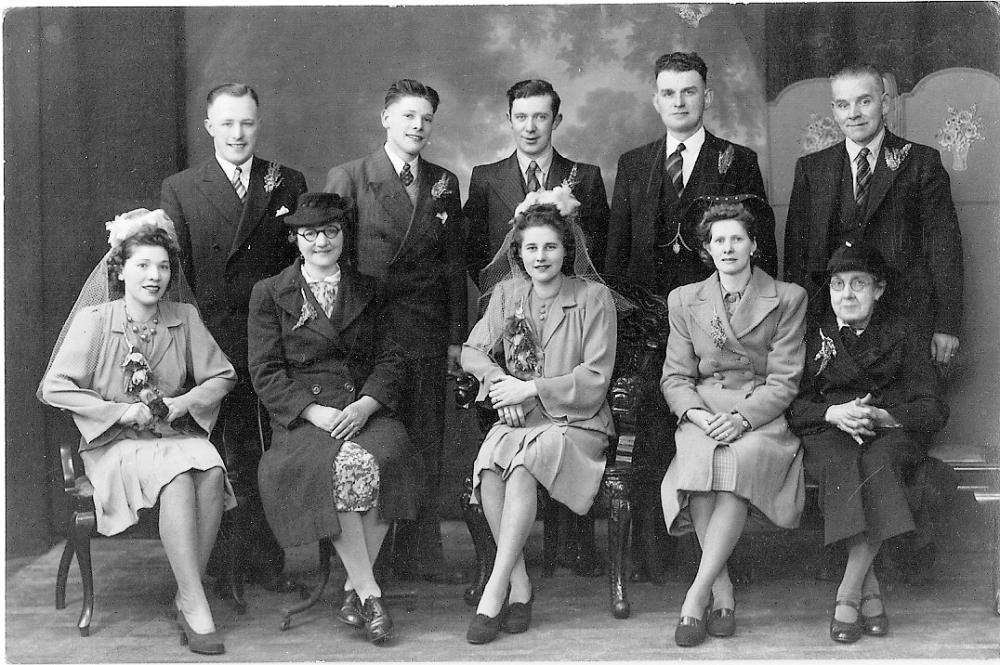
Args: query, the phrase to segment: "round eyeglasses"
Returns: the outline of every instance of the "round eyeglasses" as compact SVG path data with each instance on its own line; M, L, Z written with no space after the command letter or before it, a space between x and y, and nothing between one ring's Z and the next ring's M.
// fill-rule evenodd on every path
M341 233L341 226L331 226L319 230L311 228L296 232L297 235L303 238L307 241L311 242L315 241L320 233L326 236L327 239L332 240L337 238Z
M873 283L872 281L861 278L853 278L849 283L850 289L856 293L861 292L870 287ZM830 280L830 289L837 292L842 291L847 284L843 279L835 277Z

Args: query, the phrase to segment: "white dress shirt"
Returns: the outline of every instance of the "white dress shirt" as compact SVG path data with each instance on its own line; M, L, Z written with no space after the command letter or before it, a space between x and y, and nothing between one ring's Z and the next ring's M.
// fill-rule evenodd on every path
M528 170L532 161L536 163L537 167L536 176L541 189L545 189L553 158L553 148L550 146L543 155L534 158L524 154L517 149L516 154L523 182L527 185L528 179Z
M237 165L226 160L216 153L215 158L224 171L228 181L232 183L234 179L235 170L238 165L241 169L240 179L246 192L249 193L250 175L252 166L253 156L247 159L244 163Z
M681 154L682 160L682 181L686 188L705 140L705 131L702 125L693 135L682 141L675 139L668 131L666 143L666 156L669 157L676 149L679 143L683 143L685 147Z

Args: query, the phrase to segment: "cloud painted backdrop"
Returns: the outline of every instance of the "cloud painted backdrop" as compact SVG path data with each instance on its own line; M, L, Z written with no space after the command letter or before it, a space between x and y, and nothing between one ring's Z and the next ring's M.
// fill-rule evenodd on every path
M561 5L557 6L234 8L188 8L185 13L188 155L191 164L211 156L211 142L202 128L205 93L215 84L228 80L248 81L261 93L264 124L258 152L305 171L311 189L322 187L328 167L364 155L385 140L378 118L386 86L395 78L417 78L438 89L442 99L427 156L458 173L464 196L472 166L501 158L512 151L503 92L516 80L535 77L549 79L562 97L564 122L555 132L555 147L571 158L600 164L610 193L619 154L658 137L664 130L652 107L652 65L657 55L674 50L696 50L706 59L717 98L705 121L712 132L763 152L767 139L762 67L754 52L756 10L726 5Z

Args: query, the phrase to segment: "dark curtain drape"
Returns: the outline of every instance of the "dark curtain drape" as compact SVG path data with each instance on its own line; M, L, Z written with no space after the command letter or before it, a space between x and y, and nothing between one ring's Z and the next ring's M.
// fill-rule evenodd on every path
M788 85L807 78L827 76L843 66L859 60L869 62L881 71L894 74L900 93L909 92L920 79L935 71L950 67L974 67L1000 75L1000 22L996 8L992 3L953 2L903 3L837 3L771 4L765 8L766 54L765 61L767 98L770 102Z

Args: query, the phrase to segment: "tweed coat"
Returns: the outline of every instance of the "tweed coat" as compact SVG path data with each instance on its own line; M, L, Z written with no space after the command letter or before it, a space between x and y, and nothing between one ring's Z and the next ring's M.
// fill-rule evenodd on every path
M160 205L175 224L181 251L181 266L194 292L207 327L241 374L245 371L247 352L246 323L251 290L257 281L272 276L291 263L295 255L295 248L287 242L288 233L282 217L295 211L299 195L307 190L305 179L299 171L278 164L280 182L269 193L265 185L265 174L273 163L255 156L252 163L246 203L241 202L219 163L214 157L198 165L166 178L162 184Z
M447 344L461 344L467 336L468 324L464 247L464 230L457 178L449 171L420 157L417 173L419 188L415 207L411 202L384 149L380 147L369 156L331 168L324 189L356 201L358 213L356 232L356 265L362 274L373 276L384 282L387 296L393 303L394 328L405 333L407 354L415 359L444 356Z
M832 310L821 319L810 320L806 340L806 366L799 394L789 411L789 426L802 437L806 473L820 483L821 501L825 519L825 542L830 543L867 531L883 540L915 528L903 480L927 455L931 434L945 426L949 408L940 398L937 374L928 355L929 334L915 323L876 309L871 321L851 351L846 347ZM827 409L871 392L874 405L885 409L903 426L899 429L877 428L876 437L860 447L850 436L824 420ZM825 336L827 353L821 352Z
M303 410L312 403L342 409L365 394L384 405L352 440L373 455L380 468L380 515L385 519L412 519L415 514L417 479L422 470L418 457L412 456L405 429L392 413L399 405L404 358L401 348L387 333L389 316L376 281L344 267L332 315L328 320L301 276L301 258L274 277L258 282L252 293L248 330L252 342L249 360L254 388L270 415L273 442L261 459L258 472L261 497L269 524L284 548L339 534L340 528L334 505L334 462L342 442L300 417ZM312 305L315 315L301 325L304 297Z
M950 189L950 179L937 150L899 137L886 130L871 182L866 208L857 225L845 230L840 227L842 188L854 186L843 174L850 172L846 144L842 142L818 152L801 157L797 160L785 231L785 279L805 286L811 295L827 296L821 292L828 259L841 241L862 239L876 247L886 261L898 274L890 294L900 312L918 312L931 331L958 335L961 326L963 299L963 259L959 224ZM887 151L904 156L893 170L886 161Z
M507 462L524 447L536 446L528 469L553 497L579 514L585 514L595 498L605 466L605 452L614 427L606 397L615 361L617 326L616 310L609 291L604 285L577 278L566 278L545 322L541 324L542 376L534 379L539 396L525 405L527 426L514 428L497 421L487 435L475 465L474 486L478 489L480 472L488 461L501 459ZM485 315L475 326L462 351L462 368L480 379L480 390L476 401L488 400L488 389L493 379L508 373L488 354L502 337L505 357L510 358L512 351L511 337L498 329L498 322L507 322L519 308L526 313L525 301L532 286L529 279L510 279L495 286Z
M504 238L511 227L509 223L517 206L524 200L527 192L516 151L503 160L474 167L469 184L469 195L463 210L468 228L468 239L466 245L466 259L470 276L479 285L480 272L499 249ZM576 169L572 190L580 205L577 220L587 239L589 255L600 273L602 268L606 245L609 209L604 183L599 166L569 160L553 149L552 163L544 187L550 189L560 185Z
M656 247L656 230L660 213L660 192L664 182L666 139L665 135L655 141L625 153L619 159L611 206L604 271L608 276L640 284L662 294L668 293L672 288L708 277L711 271L702 263L697 253L700 244L695 237L694 229L685 223L681 225L686 244L696 251L677 254ZM705 195L753 194L767 199L755 152L745 147L721 139L706 131L705 140L688 182L667 223L673 230L678 221L683 219L694 198ZM773 215L768 207L767 217L758 220L758 264L770 275L776 275L777 261ZM670 284L659 284L653 256L666 251ZM732 158L728 165L722 156L731 146Z
M736 494L749 500L758 513L782 528L796 527L804 504L802 457L798 438L789 430L784 414L797 392L804 362L805 290L798 286L777 281L756 267L731 320L726 313L717 272L705 281L676 288L668 297L670 330L660 387L671 410L681 420L676 433L677 452L660 486L666 522L672 534L685 533L692 528L687 509L687 492L711 490L713 449L720 445L682 415L690 408L702 408L714 413L738 410L753 427L728 446L736 453L737 469Z

